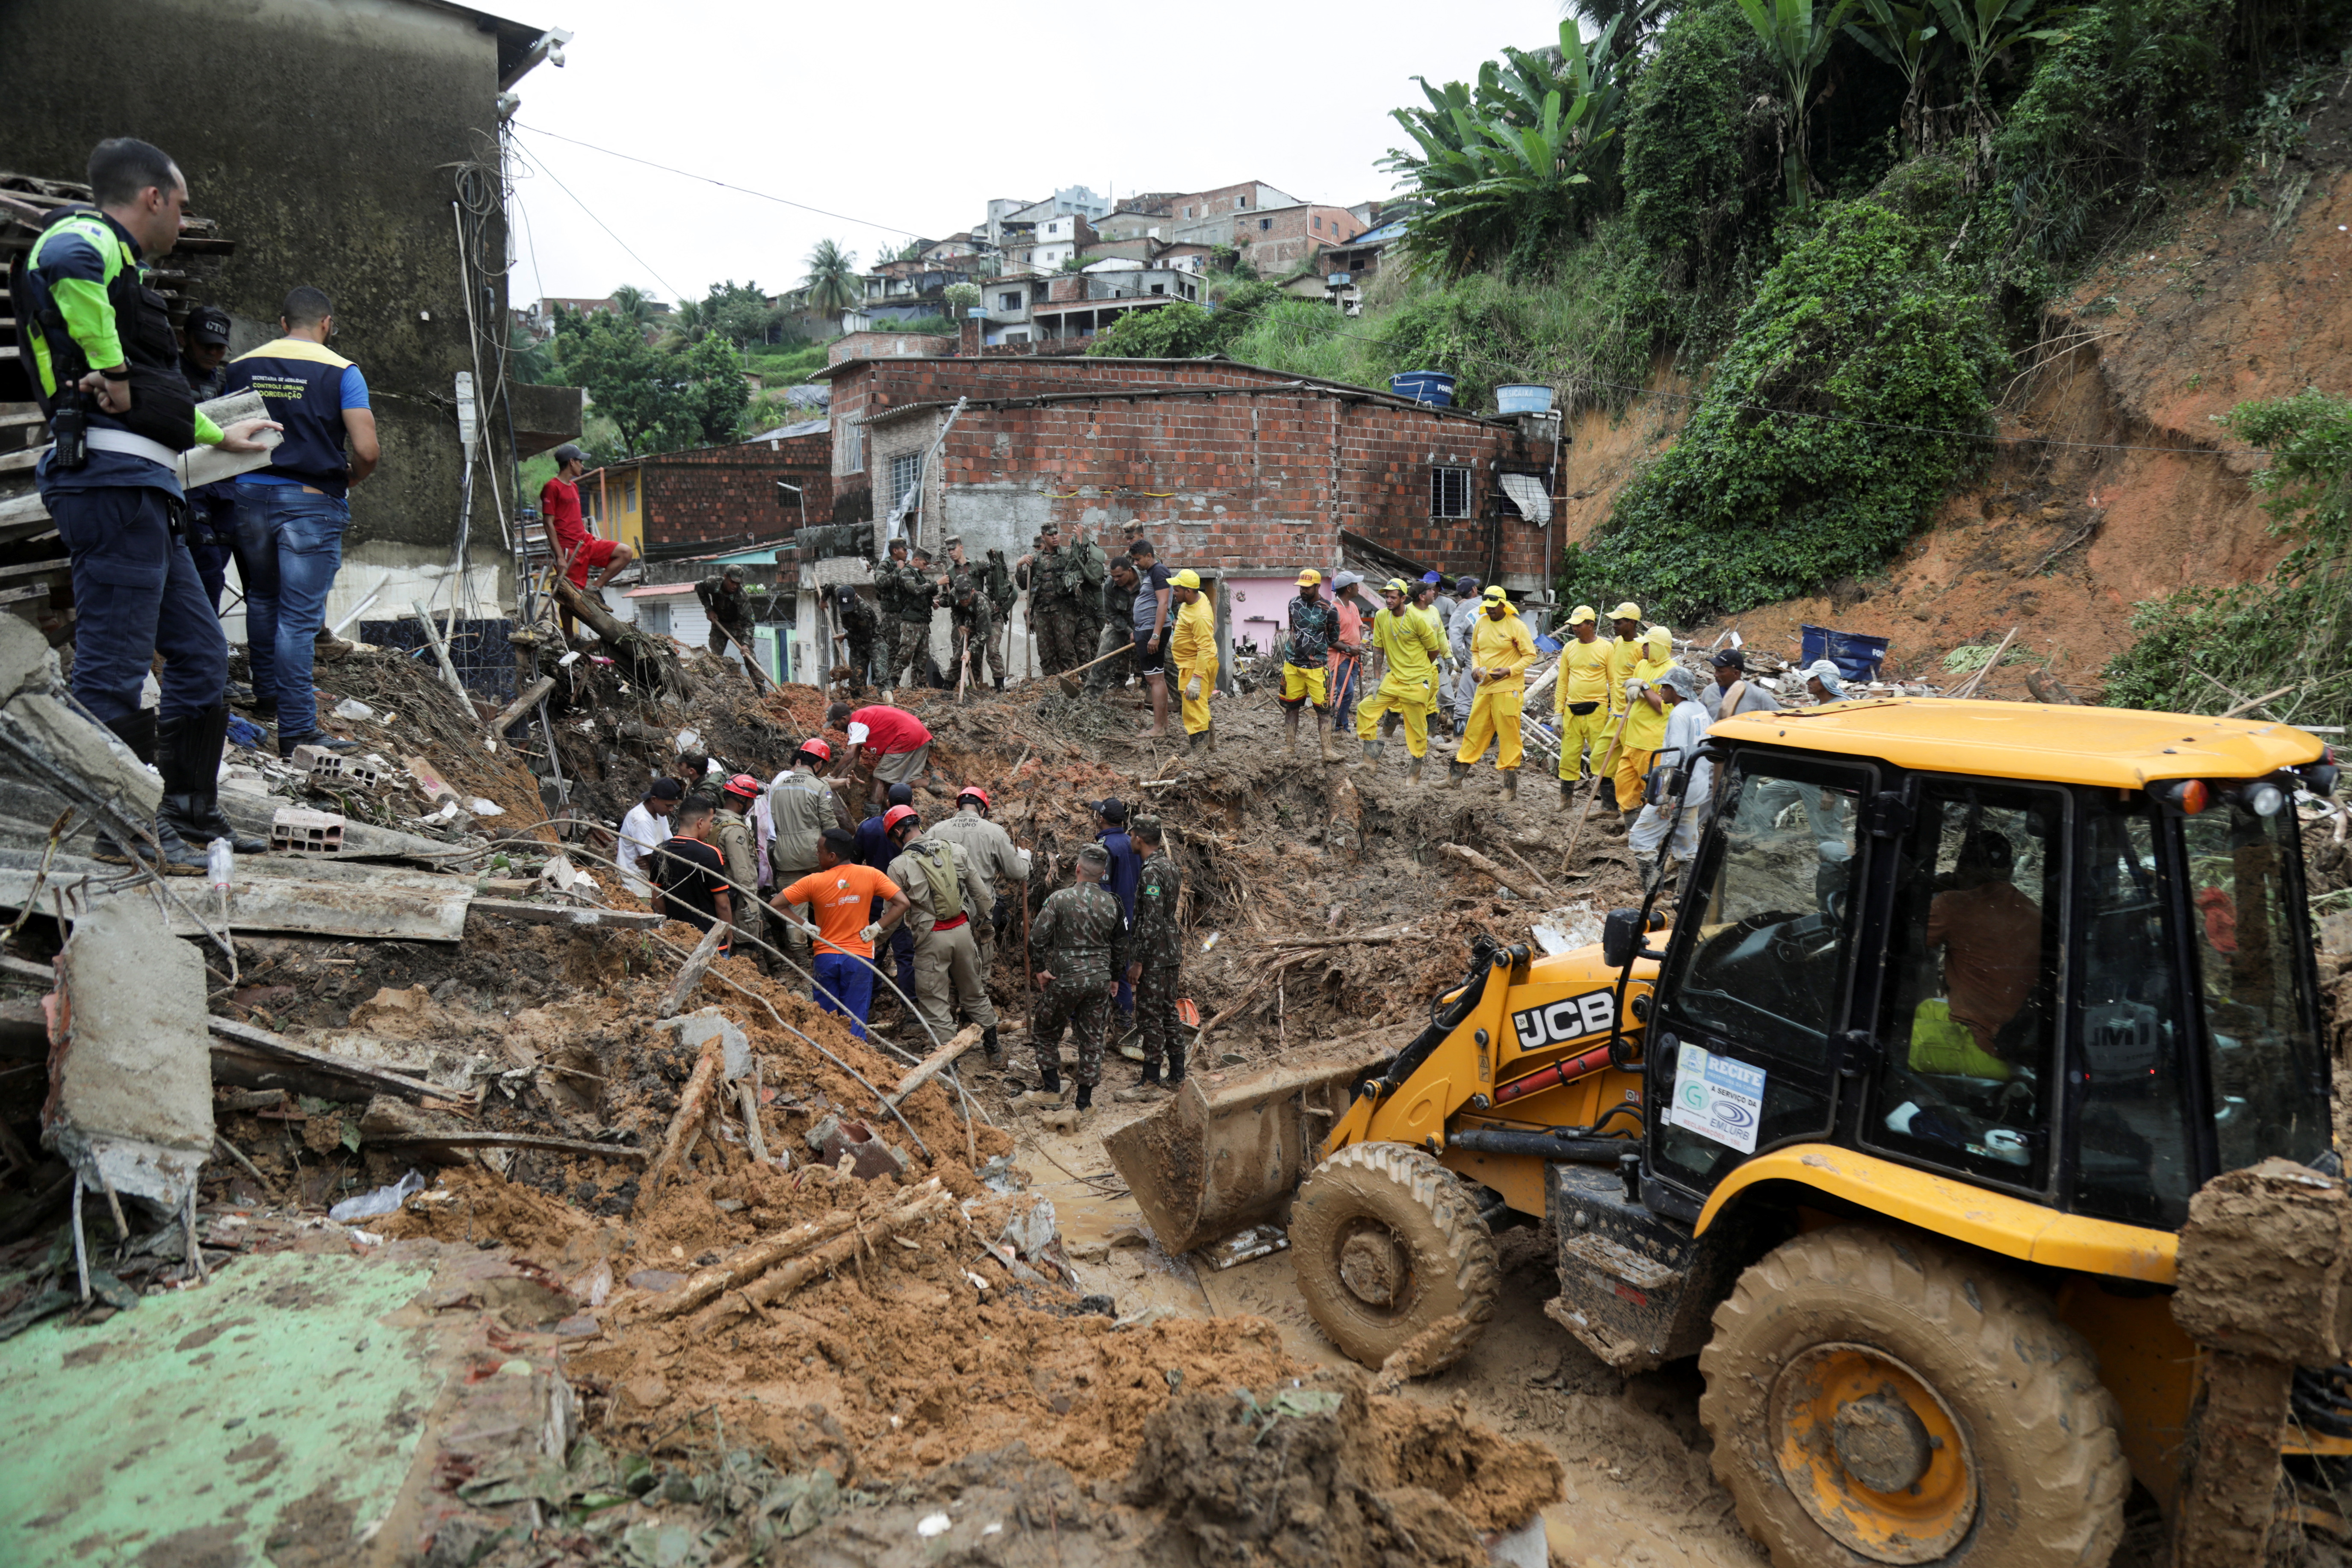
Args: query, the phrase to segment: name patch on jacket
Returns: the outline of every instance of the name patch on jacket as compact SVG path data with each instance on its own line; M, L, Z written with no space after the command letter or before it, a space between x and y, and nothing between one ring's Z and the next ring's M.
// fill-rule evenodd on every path
M1513 1014L1512 1020L1521 1049L1531 1050L1551 1044L1575 1039L1611 1028L1616 1016L1613 986Z

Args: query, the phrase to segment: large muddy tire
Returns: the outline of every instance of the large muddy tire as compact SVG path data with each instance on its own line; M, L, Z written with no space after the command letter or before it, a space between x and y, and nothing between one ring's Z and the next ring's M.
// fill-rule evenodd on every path
M1347 1355L1376 1368L1398 1350L1451 1317L1459 1325L1415 1347L1412 1370L1417 1375L1450 1364L1466 1352L1495 1311L1499 1282L1493 1239L1460 1179L1424 1152L1398 1143L1370 1142L1348 1146L1321 1163L1304 1180L1294 1203L1289 1239L1301 1296L1318 1324Z
M1879 1564L1934 1564L1959 1568L2101 1568L2120 1541L2129 1475L2117 1438L2116 1408L2085 1342L2060 1322L2043 1297L1995 1264L1895 1231L1858 1225L1813 1232L1785 1244L1748 1268L1714 1316L1714 1336L1699 1358L1706 1383L1699 1415L1714 1440L1713 1471L1733 1496L1743 1528L1769 1549L1777 1568L1873 1568Z

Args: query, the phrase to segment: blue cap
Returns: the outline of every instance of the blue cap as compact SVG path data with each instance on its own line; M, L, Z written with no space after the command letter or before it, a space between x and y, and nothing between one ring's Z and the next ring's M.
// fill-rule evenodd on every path
M1444 585L1444 578L1441 573L1433 571L1423 574L1420 580L1423 584Z

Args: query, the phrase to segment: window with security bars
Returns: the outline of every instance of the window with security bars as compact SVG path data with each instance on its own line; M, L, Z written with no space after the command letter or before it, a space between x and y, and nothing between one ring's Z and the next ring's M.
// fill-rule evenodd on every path
M889 507L894 512L909 490L919 485L921 478L922 453L918 452L893 457L889 462L890 499Z
M1470 517L1472 507L1472 471L1465 468L1436 467L1431 470L1430 501L1432 517L1443 519L1457 519Z

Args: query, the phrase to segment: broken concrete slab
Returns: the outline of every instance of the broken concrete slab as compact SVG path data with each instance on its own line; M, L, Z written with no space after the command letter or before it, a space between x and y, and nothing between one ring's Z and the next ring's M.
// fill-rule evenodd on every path
M467 906L473 897L470 879L441 878L436 886L241 875L232 886L228 924L236 931L454 942L462 937ZM0 908L21 909L35 894L37 872L0 865ZM123 868L85 861L92 876L110 879L76 890L89 895L92 908L120 897ZM192 915L175 907L167 918L170 935L198 936L203 931ZM206 894L196 907L217 927L218 902ZM73 883L63 867L53 867L47 889ZM179 886L184 896L194 896L203 884L191 880ZM152 902L152 896L132 887L129 896Z
M111 733L68 707L59 698L29 689L11 699L0 711L0 737L40 757L60 776L46 778L37 768L31 773L32 784L56 788L69 781L79 792L105 801L135 823L151 822L162 797L162 782ZM12 773L26 771L23 756L9 757ZM0 617L1 625L16 617Z
M469 907L469 914L530 923L553 923L647 931L667 923L667 917L642 910L531 903L508 900L475 898Z
M345 819L340 847L334 851L336 858L345 860L409 860L430 866L478 858L482 851L481 844L462 845ZM225 790L220 796L221 810L239 832L268 839L278 807L288 804L285 797Z
M170 926L152 897L142 894L101 900L77 921L57 962L58 986L51 1026L50 1097L43 1114L43 1143L63 1154L89 1185L149 1200L173 1214L184 1206L214 1139L204 962L193 946L171 939Z
M742 1030L713 1006L690 1014L658 1020L656 1027L677 1031L681 1045L698 1053L705 1043L715 1037L721 1041L722 1063L721 1080L730 1082L749 1075L751 1065L750 1045Z
M209 1016L211 1074L219 1082L255 1089L283 1089L329 1099L346 1100L388 1093L412 1100L452 1096L449 1089L374 1062L360 1060L312 1048L252 1025Z

